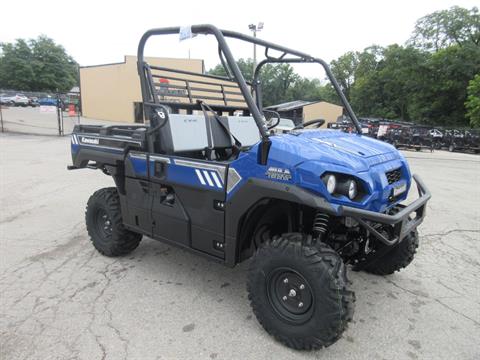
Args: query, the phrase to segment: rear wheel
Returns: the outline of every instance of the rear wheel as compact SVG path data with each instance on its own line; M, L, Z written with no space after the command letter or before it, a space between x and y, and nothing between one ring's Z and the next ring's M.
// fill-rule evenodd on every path
M311 237L297 233L290 233L277 237L264 243L257 251L252 260L248 277L248 292L252 308L259 322L270 335L287 346L296 349L316 349L330 345L340 338L353 316L355 296L349 289L345 265L336 252L323 243L312 244Z
M142 235L125 229L122 219L119 196L116 188L104 188L95 192L90 198L87 204L86 215L86 224L88 233L95 248L102 254L111 257L125 255L133 251L140 243Z

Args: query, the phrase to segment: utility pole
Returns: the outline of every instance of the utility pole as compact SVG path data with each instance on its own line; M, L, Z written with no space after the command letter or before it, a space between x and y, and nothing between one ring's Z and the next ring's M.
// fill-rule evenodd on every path
M263 22L259 22L256 26L256 24L250 24L249 26L249 30L253 32L253 35L255 39L257 36L257 32L261 31L263 29L264 25L264 23ZM257 63L256 50L256 45L254 42L253 49L253 65L252 78L253 78L255 71Z

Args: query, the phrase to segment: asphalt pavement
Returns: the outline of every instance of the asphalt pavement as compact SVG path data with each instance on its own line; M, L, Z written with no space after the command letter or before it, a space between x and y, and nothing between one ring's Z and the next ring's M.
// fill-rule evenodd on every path
M243 359L439 359L480 360L480 156L439 151L433 153L405 152L413 171L420 175L433 193L426 220L420 229L421 242L418 254L411 266L395 275L384 277L349 272L357 298L354 320L340 340L329 348L313 352L293 351L274 341L259 325L249 307L245 284L248 262L231 269L176 248L145 238L135 252L123 258L107 258L96 252L90 244L84 225L84 209L89 196L100 187L113 186L112 179L95 170L65 171L70 161L69 138L3 134L0 138L0 359Z

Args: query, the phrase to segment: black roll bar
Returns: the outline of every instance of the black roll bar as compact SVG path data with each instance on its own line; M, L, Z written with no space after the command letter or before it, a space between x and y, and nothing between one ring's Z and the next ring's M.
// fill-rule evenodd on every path
M260 108L261 104L256 104L250 92L247 84L236 62L226 41L226 37L233 38L259 45L265 47L265 51L267 58L258 65L255 71L254 86L256 92L259 73L259 68L269 62L279 62L318 63L323 67L328 77L346 109L356 128L358 133L361 134L361 126L359 122L327 63L321 59L313 57L307 54L240 33L226 30L220 30L215 26L208 24L201 25L191 25L192 34L214 35L218 43L219 53L223 66L228 68L226 69L227 73L231 72L238 85L248 107L256 123L262 137L263 147L268 152L269 145L268 132ZM179 34L181 27L166 27L148 30L142 37L139 43L137 56L138 62L137 64L140 77L142 95L144 103L158 103L159 101L150 88L150 84L146 83L147 76L144 76L151 71L144 60L144 50L146 42L151 36ZM284 53L278 58L272 57L267 54L269 49L275 50ZM286 54L298 57L298 59L285 58Z
M299 58L300 59L283 58L284 54L279 58L274 58L268 57L260 62L255 69L253 81L253 85L255 93L257 105L262 112L263 108L263 103L262 96L259 85L260 85L260 79L259 81L260 71L263 66L269 63L318 63L323 67L328 77L340 99L355 127L358 133L362 135L362 129L360 124L348 101L342 91L337 81L329 67L323 60L316 58L309 59Z
M237 82L247 105L259 129L263 141L269 142L267 129L263 121L263 118L250 93L246 82L232 54L222 33L219 29L212 25L204 24L206 25L195 25L191 27L192 33L201 34L212 34L215 36L227 63ZM143 75L145 70L144 57L144 49L146 42L151 36L156 35L178 34L180 30L180 27L170 27L166 28L152 29L146 32L142 37L139 44L137 57L138 61L138 70L140 75L141 81L142 96L144 101L157 101L157 99L153 96L148 95L148 99L144 98L147 93L147 84L145 84L146 77Z

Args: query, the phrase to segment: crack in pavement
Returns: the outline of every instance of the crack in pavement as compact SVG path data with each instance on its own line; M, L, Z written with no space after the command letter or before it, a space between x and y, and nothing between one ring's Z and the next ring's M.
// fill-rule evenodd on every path
M452 229L440 233L424 234L422 234L422 237L426 237L445 236L449 235L453 233L459 232L460 233L469 232L480 233L480 229Z
M432 300L451 311L473 322L476 326L480 326L480 322L457 310L440 301L440 300L436 298L432 298L427 295L425 295L403 287L399 285L390 279L386 279L386 281L401 290L414 296L415 297L419 297Z
M105 359L107 352L105 347L101 341L101 336L95 333L93 327L97 320L97 315L96 306L102 303L100 300L105 297L105 293L111 285L112 281L110 274L112 274L111 267L120 262L118 259L105 266L104 270L99 273L104 277L103 286L95 298L92 302L92 306L90 311L91 319L87 328L94 337L103 354L102 359ZM129 353L129 340L122 335L119 329L112 324L113 318L113 314L109 307L116 297L115 296L107 298L103 302L103 308L99 311L108 315L108 321L104 324L112 330L123 345L123 359L128 359Z

